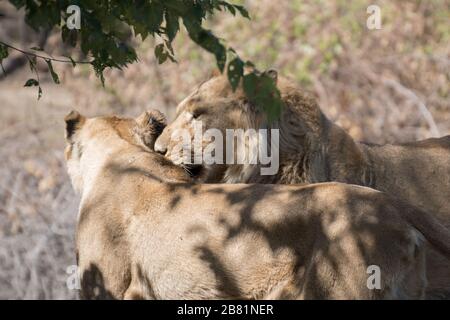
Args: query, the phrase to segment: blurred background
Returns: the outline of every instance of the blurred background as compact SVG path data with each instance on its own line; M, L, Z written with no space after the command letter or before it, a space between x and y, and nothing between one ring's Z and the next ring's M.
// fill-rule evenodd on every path
M251 14L252 21L226 14L214 16L206 25L225 40L244 58L253 61L259 69L276 68L280 74L294 79L302 88L314 92L325 114L345 129L354 139L377 143L403 142L450 134L450 0L404 0L400 1L328 0L249 0L233 2L244 4ZM200 83L208 78L215 65L214 57L197 47L183 31L173 43L178 63L158 64L154 57L154 39L148 39L143 43L137 43L140 62L122 71L107 71L104 89L89 66L77 66L74 70L70 64L53 63L61 79L61 85L54 85L44 61L37 62L44 96L37 101L37 87L23 88L26 79L34 77L21 55L11 51L4 65L12 70L7 77L0 76L0 299L75 299L78 293L66 287L67 268L75 263L74 236L78 199L71 187L65 168L63 155L64 143L63 116L73 108L88 116L114 113L135 116L147 108L159 108L172 120L176 105ZM45 42L44 51L56 57L68 53L57 33L44 36L30 29L23 23L23 12L17 11L7 1L0 1L0 40L26 50ZM367 30L367 6L375 4L381 8L382 25L380 30ZM76 53L70 52L73 57L85 59Z

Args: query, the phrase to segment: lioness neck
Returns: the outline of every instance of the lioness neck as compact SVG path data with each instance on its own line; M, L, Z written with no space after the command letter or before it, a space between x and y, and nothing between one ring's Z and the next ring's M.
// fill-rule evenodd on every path
M166 182L179 183L191 182L190 178L185 171L160 155L148 150L144 150L140 147L127 143L116 142L99 149L98 144L93 144L92 148L89 148L89 154L84 157L81 163L81 168L83 177L82 199L91 193L92 189L107 183L117 183L118 179L133 179L137 176L128 173L135 173L146 179L147 182L157 183Z

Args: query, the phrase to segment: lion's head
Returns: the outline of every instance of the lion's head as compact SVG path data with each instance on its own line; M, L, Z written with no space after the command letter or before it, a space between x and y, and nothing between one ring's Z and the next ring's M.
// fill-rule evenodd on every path
M177 117L173 123L167 128L157 141L155 146L155 150L163 154L176 163L182 165L192 174L198 174L201 166L193 164L195 159L194 155L194 146L187 142L193 142L197 131L201 129L201 140L197 139L197 144L195 147L199 147L203 150L212 139L208 139L202 135L208 128L215 128L224 133L226 129L248 127L248 122L245 118L247 115L246 108L248 107L243 92L239 89L233 92L225 77L217 76L205 82L196 90L180 103L177 108ZM224 166L216 165L214 172L224 170ZM223 140L216 143L224 143L226 140Z
M313 97L304 91L299 89L290 81L277 75L276 71L271 70L267 72L276 82L285 106L280 119L271 123L267 121L265 114L260 107L255 105L248 100L245 94L241 83L234 92L225 74L215 76L201 85L178 105L176 111L177 117L171 124L167 126L155 143L155 150L163 154L177 163L186 162L186 154L190 154L190 161L194 163L194 148L181 138L180 131L188 132L192 143L195 137L195 129L201 122L202 132L214 128L219 130L225 139L227 129L279 129L279 142L280 162L289 161L300 162L305 160L306 153L320 163L319 155L321 146L319 137L323 135L323 131L327 120ZM256 182L249 177L254 176L258 165L227 165L203 162L201 166L185 166L193 173L199 173L198 177L203 181L214 182L224 181L229 182ZM314 172L315 177L297 177L289 182L316 181L321 181L323 174L319 172ZM201 147L205 149L212 139L202 136ZM275 179L279 181L279 176L285 174L281 171ZM247 148L252 149L251 142L247 142ZM268 181L275 182L270 177Z

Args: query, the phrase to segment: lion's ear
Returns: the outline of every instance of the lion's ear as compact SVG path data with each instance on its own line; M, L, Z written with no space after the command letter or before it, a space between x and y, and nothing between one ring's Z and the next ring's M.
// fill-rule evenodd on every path
M250 114L257 115L260 113L260 109L251 101L246 97L243 97L239 102L240 105L242 109L246 114Z
M136 120L139 125L141 128L152 129L152 131L161 133L164 128L167 124L166 118L164 114L158 110L154 109L153 109L146 111L139 116Z
M66 141L72 141L73 136L77 130L81 128L87 119L78 112L78 111L73 110L67 114L64 119L64 120L66 124L65 135Z
M273 79L273 80L276 85L278 78L278 72L274 69L269 69L265 71L265 74L269 76L269 77Z
M162 133L167 124L166 118L164 114L158 110L152 109L141 114L136 120L138 127L137 133L143 144L152 149L153 151L154 144L159 135Z

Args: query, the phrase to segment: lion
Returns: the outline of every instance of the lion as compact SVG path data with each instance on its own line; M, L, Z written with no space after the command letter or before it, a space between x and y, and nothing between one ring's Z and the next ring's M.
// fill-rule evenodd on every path
M213 128L219 129L225 136L226 129L251 129L268 128L279 129L279 169L276 175L261 175L260 164L208 164L185 166L198 181L214 183L266 183L289 184L334 181L370 187L390 194L435 215L446 227L450 227L450 136L402 144L378 145L356 142L341 128L326 117L312 95L298 88L291 80L277 75L276 70L267 72L277 83L284 105L280 119L271 123L267 121L263 111L247 99L241 84L236 91L232 90L226 75L217 75L202 84L178 105L176 119L163 132L156 142L155 149L177 163L182 161L180 152L192 152L193 149L176 149L178 141L172 135L181 129L192 130L194 122L201 121L204 131ZM450 263L431 249L429 262L429 297L450 298ZM257 148L252 142L248 142L247 149ZM211 141L206 139L200 143L204 146Z
M369 188L337 183L323 183L300 186L257 184L194 184L186 171L153 150L153 145L164 124L164 117L152 109L135 119L112 116L87 118L73 111L66 118L66 142L65 158L74 189L81 195L76 234L77 261L81 276L81 297L88 299L387 299L412 299L423 298L426 285L425 262L426 239L450 259L450 234L431 216L409 205Z

